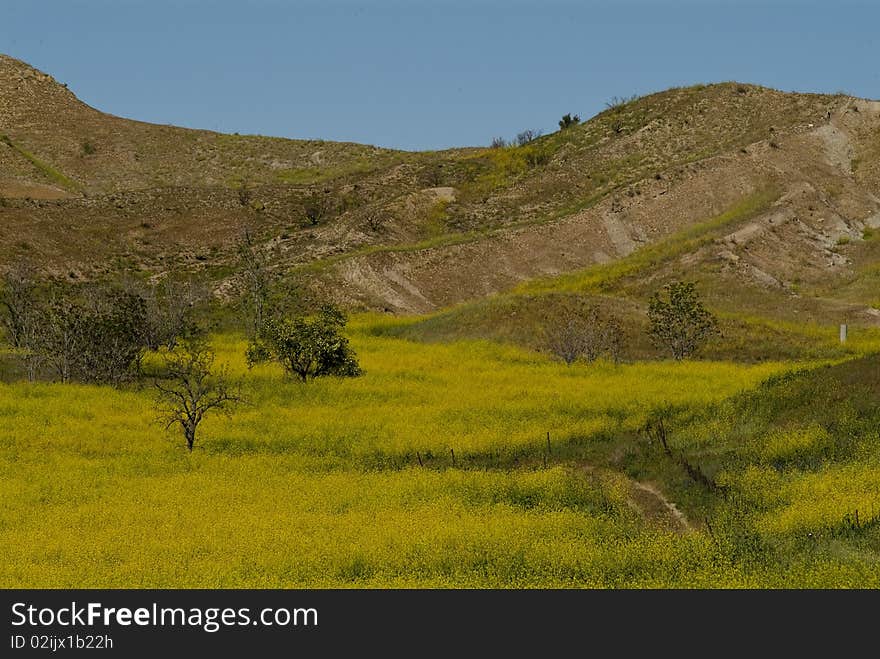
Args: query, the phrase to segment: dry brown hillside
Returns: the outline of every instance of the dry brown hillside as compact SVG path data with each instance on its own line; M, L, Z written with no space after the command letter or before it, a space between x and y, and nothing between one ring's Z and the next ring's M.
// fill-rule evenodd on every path
M736 304L757 311L809 303L872 313L875 248L871 230L880 225L880 103L843 96L790 94L736 82L674 89L616 105L584 123L518 147L418 153L397 152L362 145L230 135L143 123L106 115L80 102L63 84L19 61L0 55L0 267L26 257L57 277L82 279L128 271L155 278L173 271L197 271L212 279L219 295L233 295L237 285L235 246L245 226L254 233L277 275L326 291L349 306L412 312L428 311L508 290L523 282L615 262L658 245L677 245L620 280L612 294L639 298L649 285L689 271L704 279L718 306L736 290Z
M22 196L9 189L16 183L49 184L68 194L85 193L91 195L174 186L199 187L230 186L244 179L257 183L283 182L301 170L319 166L343 170L380 161L389 151L370 146L316 141L298 141L256 136L239 136L142 123L105 114L84 104L70 91L50 76L12 58L0 54L0 130L13 146L0 154L3 178L0 189L8 196ZM29 153L53 171L46 171L21 154L22 150Z
M836 248L849 241L860 242L866 229L880 225L877 155L880 103L837 97L791 95L734 84L665 92L598 117L571 132L547 165L525 173L519 180L482 200L489 209L505 208L494 230L485 231L466 243L408 251L390 250L349 259L333 269L351 285L352 295L382 290L381 296L398 307L422 311L506 289L526 279L565 272L616 259L684 229L722 215L754 197L765 197L766 204L746 218L732 218L730 232L691 258L709 259L744 280L772 287L819 281L846 271L852 260Z

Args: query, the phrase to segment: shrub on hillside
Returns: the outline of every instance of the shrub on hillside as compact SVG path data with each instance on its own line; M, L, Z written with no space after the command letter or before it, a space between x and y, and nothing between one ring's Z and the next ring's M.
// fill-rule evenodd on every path
M558 123L561 130L567 129L580 123L580 118L578 114L573 115L569 113L563 115Z
M515 141L518 146L523 146L533 141L541 136L542 132L539 130L527 129L517 134Z

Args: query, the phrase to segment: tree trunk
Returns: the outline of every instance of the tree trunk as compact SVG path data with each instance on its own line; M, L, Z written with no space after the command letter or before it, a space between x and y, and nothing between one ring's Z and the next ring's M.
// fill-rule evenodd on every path
M187 445L189 452L192 452L195 440L195 436L196 428L194 424L186 424L184 427L184 432Z

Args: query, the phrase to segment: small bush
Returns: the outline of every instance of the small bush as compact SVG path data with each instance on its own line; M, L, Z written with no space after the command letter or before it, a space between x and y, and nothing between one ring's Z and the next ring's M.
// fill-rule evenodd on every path
M543 165L550 161L552 154L548 149L535 145L531 145L522 148L522 155L529 167L535 167Z
M617 111L622 110L625 106L639 98L638 95L631 95L633 96L625 97L613 96L605 105L608 110Z
M580 123L580 118L578 114L573 115L569 113L563 115L558 123L561 130L567 129Z
M542 132L538 130L527 129L517 134L515 141L518 146L524 146L528 144L541 136Z

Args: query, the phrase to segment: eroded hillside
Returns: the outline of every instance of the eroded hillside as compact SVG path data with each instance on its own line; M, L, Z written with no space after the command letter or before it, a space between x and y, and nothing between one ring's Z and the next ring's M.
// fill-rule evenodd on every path
M736 83L675 89L616 105L586 122L518 147L407 153L360 145L231 135L147 124L111 116L87 106L50 76L9 57L0 57L0 268L25 257L55 277L80 280L127 272L157 279L173 272L197 272L211 280L219 297L234 297L238 284L236 245L247 228L279 278L327 292L350 307L422 313L523 287L532 297L561 290L622 298L637 306L651 288L668 278L688 274L700 280L716 308L791 317L796 313L822 318L842 316L873 324L878 250L871 231L880 225L880 103L843 96L792 94ZM655 255L598 286L592 271L646 252Z

